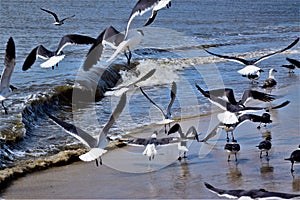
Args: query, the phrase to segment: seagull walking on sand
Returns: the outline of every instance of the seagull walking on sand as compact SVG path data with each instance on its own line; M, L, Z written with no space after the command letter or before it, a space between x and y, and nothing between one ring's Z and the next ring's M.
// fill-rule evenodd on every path
M264 139L266 140L261 141L258 146L256 146L260 151L260 159L262 159L262 154L264 150L266 153L266 158L268 162L269 160L269 155L268 151L271 149L272 145L271 140L271 136L269 135Z
M256 66L256 64L274 55L285 51L291 48L297 44L299 40L299 38L298 38L288 46L287 47L269 54L262 56L256 59L247 60L245 59L232 56L222 55L211 52L205 49L204 50L208 53L215 56L226 59L245 65L244 69L238 70L238 73L245 77L246 77L252 81L259 79L260 75L260 72L264 71L260 68Z
M167 133L166 124L169 124L170 127L170 122L171 124L174 120L172 118L171 109L176 97L177 91L177 87L176 82L172 82L172 84L170 94L170 101L166 110L166 113L163 108L162 108L151 99L144 91L140 86L140 89L141 91L144 96L161 112L163 116L163 120L157 123L160 124L164 124L165 126L165 133Z
M268 79L265 80L263 86L262 84L262 88L271 93L272 89L277 85L277 82L274 76L274 72L277 72L277 70L276 70L272 68L271 70L270 68L269 75Z
M50 14L54 17L55 21L53 24L59 26L65 23L64 22L64 21L71 18L75 17L75 15L73 15L69 17L63 18L65 19L59 20L59 19L56 13L55 13L51 11L46 9L40 8L42 10Z
M292 174L294 172L294 168L292 167L294 167L294 163L297 163L295 162L299 163L300 161L300 145L299 145L297 150L294 150L291 154L289 158L285 158L285 160L289 160L291 163L291 170Z
M4 100L9 96L10 96L13 90L16 89L14 86L10 85L10 82L11 76L14 70L15 66L16 55L15 50L15 45L14 41L12 37L10 37L7 43L4 61L4 68L2 74L0 78L0 100L5 112L5 114L8 114L7 109L4 104Z
M109 130L121 113L126 104L126 94L124 93L121 97L118 104L113 112L110 117L109 120L99 134L97 138L92 137L89 133L87 133L78 127L72 124L63 121L57 118L46 112L50 119L54 121L57 125L61 127L68 133L80 141L91 150L88 152L78 157L83 161L87 162L91 161L96 160L96 164L98 167L98 159L97 161L98 157L101 165L102 165L102 160L101 156L108 151L103 148L105 148L108 142L107 133L108 135Z
M88 36L81 35L75 34L69 34L62 37L56 50L57 51L51 51L47 49L42 45L39 45L32 50L26 58L22 67L22 70L25 71L27 70L33 65L37 58L41 58L47 61L39 65L43 68L47 68L52 67L52 70L56 64L57 67L59 65L58 64L65 56L62 51L66 46L75 44L78 45L85 45L94 44L95 40L95 39Z

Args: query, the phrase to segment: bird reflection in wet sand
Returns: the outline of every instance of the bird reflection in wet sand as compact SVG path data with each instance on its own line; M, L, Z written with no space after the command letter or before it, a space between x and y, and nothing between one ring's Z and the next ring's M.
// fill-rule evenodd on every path
M292 186L293 190L293 192L300 192L300 177L297 177L293 176Z
M261 175L266 175L273 174L274 170L274 168L271 164L270 166L269 160L268 162L261 162L261 164L260 171Z
M239 167L238 168L238 163L231 163L233 164L228 164L228 173L227 171L226 175L229 180L229 182L240 182L244 181L242 179L243 176L241 171Z

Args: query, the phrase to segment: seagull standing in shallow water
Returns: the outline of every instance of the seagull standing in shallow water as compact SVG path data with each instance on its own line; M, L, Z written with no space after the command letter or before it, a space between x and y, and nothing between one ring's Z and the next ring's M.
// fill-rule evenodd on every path
M164 119L160 122L157 123L159 124L164 124L165 126L165 133L167 133L166 124L169 124L170 127L170 123L171 123L175 120L172 120L171 108L175 100L177 92L177 87L176 82L172 82L172 84L170 94L170 101L167 108L166 112L151 99L144 91L140 86L140 89L141 91L144 96L158 109L159 109L162 114Z
M276 70L272 68L271 70L270 68L269 75L268 79L265 80L263 86L262 84L262 88L271 93L272 89L277 85L277 81L276 81L274 76L274 72L277 72L277 70Z
M257 63L270 57L274 55L285 51L291 48L297 44L299 40L299 38L298 37L295 41L285 48L274 52L263 56L259 58L250 60L247 60L240 58L232 56L221 55L214 53L211 52L205 49L204 50L208 53L215 56L223 58L245 65L246 66L242 69L238 71L238 73L247 78L253 81L258 79L260 76L260 71L261 73L262 69L256 66Z
M269 161L268 152L271 149L272 145L271 141L271 137L270 135L266 137L265 140L261 141L258 146L257 146L260 151L260 159L262 159L262 152L265 151L266 153L266 157L267 161Z
M16 57L15 50L15 45L14 41L12 37L10 37L7 43L5 56L4 61L4 67L0 80L0 100L5 112L5 114L8 114L7 109L4 104L4 100L10 95L15 88L14 86L10 85L10 79L15 67L15 61Z
M59 19L56 13L52 12L52 11L41 8L40 9L50 14L54 17L55 20L54 25L60 26L60 25L64 24L64 22L65 20L71 18L76 16L74 15L73 15L69 17L63 18L65 19L59 20Z
M292 174L294 172L294 168L293 167L295 162L300 162L300 145L299 145L297 150L294 150L291 154L289 158L285 158L285 160L287 160L291 161L292 165L291 163L291 170Z
M26 58L23 65L22 70L25 71L29 69L34 63L37 58L47 59L48 60L40 65L43 68L47 68L52 67L56 65L57 66L58 64L65 56L62 51L65 46L77 44L78 45L83 45L94 44L95 40L95 39L88 36L81 35L75 34L69 34L62 37L56 50L57 51L50 51L43 46L41 45L38 46L33 49Z
M50 119L54 121L57 125L61 127L68 133L80 141L86 146L91 149L86 153L78 157L82 160L86 162L96 160L96 164L98 167L98 159L97 161L98 157L100 161L100 165L102 162L101 156L108 151L103 148L105 148L108 142L108 140L107 135L109 130L121 113L126 104L126 94L124 93L121 97L114 111L111 115L108 122L106 124L102 130L99 134L98 138L95 138L78 127L74 126L73 124L67 123L57 118L46 112L46 113Z

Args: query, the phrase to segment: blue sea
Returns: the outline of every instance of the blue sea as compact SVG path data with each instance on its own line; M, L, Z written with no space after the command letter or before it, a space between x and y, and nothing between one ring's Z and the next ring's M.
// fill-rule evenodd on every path
M4 58L6 44L9 37L13 37L16 47L16 66L10 83L19 88L5 101L9 114L5 115L1 107L0 112L0 169L16 166L21 162L53 155L65 150L84 148L82 144L53 123L43 112L46 111L63 120L75 124L92 135L97 135L106 122L120 97L104 95L107 90L119 84L124 85L131 83L155 68L155 74L147 80L139 84L155 102L164 107L168 105L171 82L176 81L178 89L177 98L172 110L173 118L178 120L211 115L213 111L209 102L195 89L195 83L206 89L231 87L239 98L245 89L251 88L264 91L259 87L268 76L268 71L272 68L278 69L275 77L278 82L277 88L272 92L281 91L295 84L299 84L299 69L296 69L294 74L289 74L287 69L280 66L288 63L286 57L300 60L300 44L285 52L277 55L256 64L264 70L257 85L252 85L249 80L236 73L243 65L209 55L202 48L206 48L215 53L250 58L256 58L283 48L287 46L300 36L300 1L285 0L281 1L205 0L173 0L170 8L159 11L154 23L147 27L142 27L151 13L135 17L130 28L143 30L144 34L142 42L133 50L132 63L134 70L126 71L126 58L121 54L110 65L105 61L113 53L113 49L106 49L100 61L88 72L82 71L82 65L90 47L89 45L66 46L63 51L66 55L57 68L44 69L40 67L42 60L38 59L28 71L22 71L23 62L32 49L41 44L54 51L63 35L69 34L81 34L96 38L106 27L111 25L121 32L125 30L130 13L136 1L130 0L112 0L94 1L88 0L37 1L0 0L0 20L0 59ZM154 124L162 118L160 112L143 96L138 88L131 88L127 93L128 98L126 109L111 129L111 135L126 135ZM55 26L53 17L39 9L44 8L56 12L61 19L76 14L74 18L69 19L61 26ZM95 101L76 107L74 97L84 98L90 92ZM300 138L293 142L295 147ZM83 85L87 90L81 91Z

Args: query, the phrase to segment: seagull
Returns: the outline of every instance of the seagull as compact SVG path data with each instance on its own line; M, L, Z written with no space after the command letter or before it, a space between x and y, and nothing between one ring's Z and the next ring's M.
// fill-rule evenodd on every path
M245 106L246 103L251 100L254 99L266 102L269 102L275 100L277 97L275 95L271 95L266 93L258 92L260 91L250 90L248 89L244 91L242 96L241 100L237 101L234 95L233 89L230 88L218 89L208 91L204 91L200 86L196 85L197 89L206 97L210 98L210 95L212 95L221 99L223 99L230 103L234 105L238 105Z
M221 55L214 53L211 52L205 49L204 50L208 53L215 56L227 59L231 61L237 62L246 66L242 69L237 72L244 76L249 78L249 79L253 81L255 78L255 80L259 78L260 77L260 73L262 70L258 67L256 65L257 63L270 57L274 55L285 51L291 48L297 44L299 40L299 38L298 37L295 41L285 48L274 52L263 56L259 58L255 59L247 60L240 58L232 56Z
M285 160L289 160L292 164L291 166L291 170L292 174L294 171L293 167L295 162L300 162L300 145L299 145L297 150L294 150L291 154L289 158L285 158Z
M234 139L230 142L229 143L229 139L227 139L227 143L225 144L224 148L228 153L228 158L227 160L229 163L230 159L230 155L233 154L235 155L235 160L237 163L237 155L236 155L240 150L240 145L236 142L238 141Z
M236 121L235 118L232 122L228 120L226 122L222 121L208 134L206 136L204 139L200 140L200 142L206 142L211 138L215 136L220 128L225 130L227 134L227 142L229 139L228 134L230 131L232 138L233 141L234 139L233 132L237 127L241 125L246 121L257 122L266 124L268 123L272 123L272 121L270 118L270 114L266 113L263 113L261 116L253 114L243 114L236 117L237 119ZM222 116L218 115L219 120L223 120Z
M271 109L267 107L249 107L236 103L238 104L233 104L228 100L215 96L205 91L199 86L196 84L197 89L212 103L219 107L220 108L226 111L229 111L226 113L225 113L227 117L230 117L229 112L233 113L247 112L254 111L264 110L268 111ZM273 109L280 108L280 106L282 107L288 104L289 102L290 101L285 101L285 102L277 106L271 108ZM265 97L269 97L266 99L270 99L275 97L273 96L266 96L265 94ZM262 98L260 99L264 99L266 98ZM253 95L252 98L254 98Z
M172 120L171 108L175 100L177 91L177 86L175 82L173 80L170 93L170 101L166 110L166 112L159 106L145 93L141 87L140 88L141 91L144 96L158 109L159 109L162 114L164 119L161 121L157 123L159 124L164 124L165 126L165 133L167 133L166 124L169 124L170 127L170 123L171 123L175 120Z
M47 49L42 45L39 45L32 50L27 57L24 62L22 69L24 71L28 70L34 63L37 58L41 58L48 61L41 64L40 67L45 68L52 67L56 65L57 66L58 64L65 56L62 51L63 48L69 45L79 44L83 45L94 44L95 40L95 39L88 36L81 35L75 34L67 34L69 35L64 35L61 39L57 48L54 52Z
M296 67L299 68L300 68L300 62L294 59L288 58L287 56L286 60L290 63L292 64L288 65L283 65L280 67L284 67L288 69L289 69L289 73L294 73L294 71L293 71Z
M136 16L141 15L142 15L152 9L152 14L145 24L145 26L150 25L154 20L157 14L158 10L159 10L165 7L169 8L171 5L171 0L139 0L135 5L133 8L131 13L127 24L125 38L127 37L127 34L129 30L130 25L132 21Z
M8 114L7 109L4 104L4 100L10 95L15 88L15 87L10 85L10 79L15 67L16 54L15 53L15 45L14 41L12 37L10 37L7 43L5 56L4 61L4 67L0 80L0 100L5 112L5 114Z
M261 141L258 146L256 146L260 151L260 158L262 158L262 152L265 151L266 153L266 158L268 162L269 160L268 155L268 151L271 149L272 145L271 141L271 137L270 135L266 137L265 140Z
M102 166L102 161L101 156L108 151L104 149L108 142L108 140L107 135L109 130L121 113L126 104L126 94L124 93L121 97L118 104L109 119L109 120L104 127L100 133L99 132L98 138L95 138L78 127L72 124L63 121L57 118L46 112L46 113L50 119L54 121L57 125L61 127L68 133L80 141L86 146L90 149L90 151L78 157L83 161L87 162L91 161L96 160L96 164L98 167L98 159L97 161L98 157Z
M131 49L132 49L140 43L144 35L143 31L141 30L133 30L131 31L130 31L123 41L118 45L115 51L107 61L108 62L110 62L117 57L118 54L123 50L125 57L126 55L128 67L130 68L130 61L132 56ZM128 54L125 52L128 51Z
M272 89L276 86L277 82L275 79L274 75L275 74L273 73L278 71L276 70L272 68L271 70L270 68L269 75L268 79L265 80L263 86L262 84L262 88L266 90L266 91L268 90L271 94Z
M275 192L268 191L264 189L260 189L244 190L241 189L237 190L227 190L216 188L213 186L205 182L204 183L204 184L208 190L216 194L221 197L232 198L237 198L252 199L279 199L277 198L284 199L292 199L300 196L300 194L291 194L287 193Z
M58 25L59 26L63 24L64 24L64 22L65 20L71 18L76 16L74 15L73 15L69 17L67 17L61 20L59 20L57 14L56 14L53 12L52 11L41 8L40 9L52 15L55 19L54 25Z
M178 132L180 136L180 141L178 144L179 153L179 157L178 160L181 160L182 158L186 158L186 152L188 151L187 144L187 140L195 140L199 142L198 134L194 126L191 126L186 133L183 133L182 130L181 126L177 123L176 124L172 126L168 132L168 135L174 133ZM183 157L181 157L181 152L183 152Z
M112 26L108 26L107 28L102 31L96 39L95 43L93 44L88 53L84 62L83 67L84 71L87 71L100 60L103 50L106 46L109 46L115 50L124 39L125 35L121 33Z

